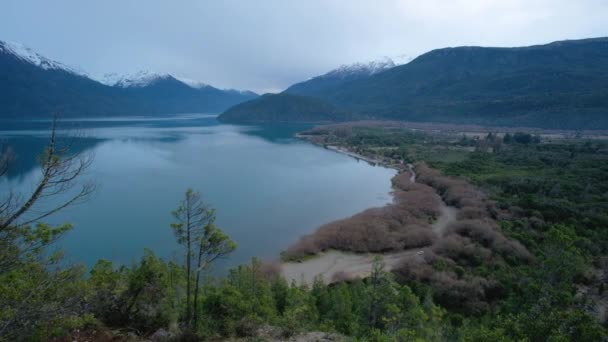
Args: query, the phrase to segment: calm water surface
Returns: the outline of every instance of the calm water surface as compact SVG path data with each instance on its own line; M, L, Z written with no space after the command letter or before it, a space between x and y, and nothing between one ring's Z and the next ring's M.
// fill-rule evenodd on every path
M132 118L62 121L62 126L83 132L86 137L78 140L78 147L94 153L94 162L86 176L98 183L98 189L89 201L60 213L47 220L53 223L70 222L75 228L59 242L69 260L92 265L101 257L119 263L130 263L142 255L144 248L150 248L163 257L179 257L183 254L176 243L169 225L172 221L171 212L177 205L188 187L199 190L206 201L217 209L218 223L238 244L238 250L218 268L224 268L248 261L252 256L273 259L300 236L309 233L321 224L351 215L368 207L380 206L390 201L390 179L394 174L393 170L369 165L293 138L294 133L307 127L300 126L236 126L220 124L213 116L190 115L178 117L147 119ZM41 174L35 160L47 140L49 123L44 121L0 122L0 140L14 149L17 157L9 175L0 180L0 189L27 193Z

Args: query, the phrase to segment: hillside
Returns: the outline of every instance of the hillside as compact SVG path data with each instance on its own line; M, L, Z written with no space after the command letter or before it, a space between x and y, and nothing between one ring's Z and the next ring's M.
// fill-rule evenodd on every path
M311 96L319 96L323 94L327 91L353 81L366 79L381 72L395 67L397 65L389 58L385 58L380 60L374 61L367 63L357 63L350 65L343 65L338 68L319 76L314 77L306 81L295 84L289 87L284 93Z
M331 122L352 120L359 118L347 111L340 109L328 102L318 98L281 93L283 94L266 94L253 100L239 104L227 110L218 117L221 122L235 123L287 122Z
M211 86L199 87L192 87L169 75L150 79L147 83L135 86L107 85L90 78L84 73L39 55L31 50L14 43L0 42L0 114L0 118L48 117L55 112L59 112L66 116L146 115L191 112L219 112L233 105L257 97L254 93L218 89Z
M407 64L395 67L363 79L358 79L331 86L321 85L314 88L310 82L304 91L301 85L288 88L285 92L301 95L318 96L340 107L379 118L419 121L429 121L476 124L526 126L550 128L608 128L608 38L591 39L555 42L550 44L518 48L459 47L434 50L420 56Z

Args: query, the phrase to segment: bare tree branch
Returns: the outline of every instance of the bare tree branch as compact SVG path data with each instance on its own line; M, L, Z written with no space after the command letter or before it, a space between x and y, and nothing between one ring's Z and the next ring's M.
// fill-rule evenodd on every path
M57 119L55 118L52 124L49 143L40 157L42 176L25 202L19 205L14 210L10 210L15 203L15 196L9 195L0 205L0 231L6 230L11 226L18 227L31 224L47 217L69 206L86 200L95 190L95 184L86 182L81 184L76 182L92 164L92 154L81 151L71 151L72 144L61 146L58 140ZM26 213L33 213L33 208L40 199L57 196L68 193L69 198L49 209L46 209L33 217L25 218ZM69 194L77 186L81 187L75 194Z

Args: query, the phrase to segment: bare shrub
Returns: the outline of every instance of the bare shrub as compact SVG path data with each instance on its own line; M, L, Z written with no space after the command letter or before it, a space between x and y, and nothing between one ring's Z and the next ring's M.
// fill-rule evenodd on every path
M393 186L398 189L406 191L410 189L418 183L412 182L410 180L412 173L408 170L406 170L402 172L393 177L392 182Z
M417 260L413 259L407 258L392 270L397 276L399 280L404 281L417 281L427 283L429 283L435 271L429 262L421 262Z
M399 209L403 211L409 212L412 216L425 219L429 217L433 219L439 216L440 212L439 210L441 203L441 198L436 193L433 188L423 184L414 183L409 187L407 191L395 191L394 196L397 204L401 206Z
M459 178L443 176L440 172L429 167L424 162L416 164L416 168L419 182L426 184L436 189L447 204L460 208L467 207L477 207L482 208L486 207L487 196L481 191L463 179Z
M434 243L436 236L432 233L429 223L440 215L441 198L429 185L410 183L408 173L401 173L393 179L396 189L394 193L394 203L385 207L368 209L351 217L326 224L318 228L316 232L303 238L284 252L284 258L289 259L301 259L309 255L332 249L362 253L373 252L385 252L402 250L408 248L428 246Z
M448 228L448 233L452 232L469 238L479 243L483 246L491 249L503 255L507 255L526 260L531 260L532 257L525 247L518 242L507 238L500 231L498 226L494 221L487 219L477 219L473 220L463 220L452 223Z
M484 209L476 206L465 206L459 211L457 216L458 220L463 220L480 219L484 218L488 216L488 212Z
M457 311L465 312L469 314L481 314L489 309L489 305L486 296L486 289L490 286L490 282L486 279L478 277L474 277L467 279L456 279L452 273L444 272L437 272L431 281L431 285L434 289L434 296L436 301L444 307Z
M283 252L283 258L289 260L299 260L304 258L307 256L316 254L322 251L316 244L315 241L315 237L312 235L308 235L302 237L294 244L290 246L287 250Z
M415 227L409 226L403 234L401 235L400 240L403 249L407 249L424 247L433 245L437 239L437 237L435 233L427 227L413 226Z
M529 252L525 246L524 246L518 241L510 239L506 239L495 243L494 247L497 251L503 255L513 256L513 257L529 262L534 260L533 255Z
M455 261L459 264L469 266L476 266L488 261L492 258L492 252L488 249L473 243L470 239L455 235L450 235L441 240L433 246L433 251L437 254Z
M279 262L275 261L266 261L261 263L260 267L260 271L263 276L267 279L271 279L276 277L280 275L281 273L281 265Z
M435 301L439 304L451 310L473 314L479 314L488 310L490 303L500 298L504 295L501 285L493 280L475 276L462 278L456 273L449 269L456 266L453 261L434 254L433 252L425 251L428 258L424 260L408 259L404 260L400 265L393 270L397 276L398 280L408 282L412 281L425 283L432 287ZM432 266L435 262L440 262L446 265L448 269L439 271Z
M332 283L349 282L355 281L355 280L359 279L359 277L353 274L346 272L336 272L332 277L331 281Z

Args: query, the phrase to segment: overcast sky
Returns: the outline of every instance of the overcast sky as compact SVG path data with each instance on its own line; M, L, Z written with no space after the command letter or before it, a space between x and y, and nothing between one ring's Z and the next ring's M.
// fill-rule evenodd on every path
M96 1L74 0L0 0L0 39L19 42L50 58L81 68L95 76L110 72L129 73L147 69L202 81L223 88L249 89L260 92L281 90L291 84L325 72L342 64L372 60L382 57L415 56L435 48L464 45L501 46L522 46L558 40L608 36L608 0L324 0L244 0L240 1L220 0L106 0Z

